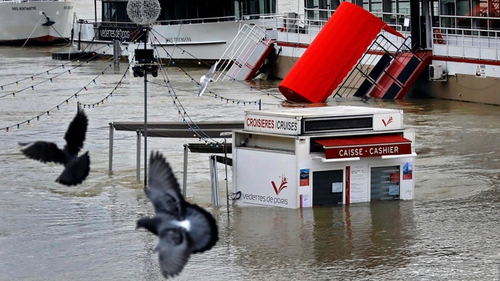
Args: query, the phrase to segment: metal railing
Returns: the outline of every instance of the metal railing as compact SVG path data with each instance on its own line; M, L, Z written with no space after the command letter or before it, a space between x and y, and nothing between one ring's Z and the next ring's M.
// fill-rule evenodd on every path
M500 60L500 30L481 30L475 29L453 28L436 27L432 29L433 47L433 54L437 56L483 59L490 60Z

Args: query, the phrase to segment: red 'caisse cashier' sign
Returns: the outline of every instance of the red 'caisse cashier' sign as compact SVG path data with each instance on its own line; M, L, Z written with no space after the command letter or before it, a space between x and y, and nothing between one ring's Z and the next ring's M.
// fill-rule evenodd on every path
M314 140L325 148L325 158L329 159L338 158L367 157L391 155L398 155L411 154L411 141L399 135L378 135L374 136L362 136L344 137L324 139Z

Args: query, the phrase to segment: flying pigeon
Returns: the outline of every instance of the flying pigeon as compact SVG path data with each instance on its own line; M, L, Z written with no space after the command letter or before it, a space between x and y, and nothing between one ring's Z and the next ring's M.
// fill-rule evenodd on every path
M55 181L68 186L76 185L82 183L89 174L90 166L90 158L87 151L79 157L78 154L84 143L88 122L87 117L83 111L84 110L79 110L66 131L65 136L66 144L62 150L53 142L37 141L33 143L21 150L23 154L29 158L41 161L42 163L51 162L63 164L65 168Z
M192 253L200 253L209 250L215 245L218 240L218 228L215 220L212 215L197 205L186 202L181 194L178 182L169 164L160 152L152 152L150 157L148 185L144 189L147 196L153 204L155 212L155 217L143 217L137 221L137 228L144 228L159 237L159 242L155 249L159 254L159 261L161 272L165 278L173 277L180 274Z
M203 94L207 87L209 82L212 82L212 77L216 69L218 62L216 62L210 69L207 73L208 74L204 75L200 78L200 82L201 88L199 92L198 96L200 96Z

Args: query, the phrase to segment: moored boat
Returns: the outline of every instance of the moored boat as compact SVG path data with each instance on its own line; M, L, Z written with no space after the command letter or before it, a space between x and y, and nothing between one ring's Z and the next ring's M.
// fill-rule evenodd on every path
M35 1L27 0L2 0L0 3L0 44L51 44L68 41L71 36L71 19L74 7L74 2L70 1L54 0L39 0Z
M173 1L159 0L162 9L160 15L153 25L148 37L148 44L156 48L161 58L198 62L203 61L215 61L220 58L243 25L258 25L270 30L276 30L276 21L282 21L284 15L277 15L277 9L278 5L276 0L264 0L260 1L246 0L190 1L177 0ZM144 41L140 34L141 27L133 23L128 17L126 9L128 0L102 0L101 19L81 19L75 26L75 39L79 48L91 52L103 53L103 45L109 44L114 40L119 40L121 44L127 46L127 51L131 51ZM112 50L108 49L105 54L113 54Z
M466 1L462 0L430 1L426 0L414 1L399 0L379 1L346 1L359 5L373 14L404 35L406 39L394 36L382 30L380 34L390 41L390 47L385 49L379 47L366 51L379 56L371 62L363 57L360 61L365 69L373 70L384 54L389 54L394 60L401 49L425 51L426 69L408 85L398 82L401 88L408 87L409 97L432 97L500 105L499 85L500 71L500 0ZM339 1L305 1L304 12L292 19L299 24L277 33L276 43L282 51L277 61L277 77L284 78L302 55L340 4ZM389 64L371 87L380 90L385 85L376 84L391 74ZM334 94L341 90L342 84L332 93ZM351 23L345 22L345 28L349 28ZM363 81L359 81L355 86L360 87ZM370 76L368 70L363 76ZM353 17L352 21L358 21ZM370 96L369 90L366 96Z
M362 97L403 98L404 94L397 91L385 96L386 91L401 88L411 96L425 96L493 104L500 104L497 84L500 77L500 0L467 1L463 0L439 1L422 0L418 1L400 0L382 1L373 0L369 1L347 1L362 7L402 34L404 37L395 36L382 30L381 34L389 47L366 50L373 55L373 59L359 58L362 68L366 70L361 76L367 76L385 54L390 56L391 61L395 61L398 55L416 50L420 52L418 72L405 73L404 80L384 85L377 84L377 80L383 80L388 76L395 76L387 68L379 69L380 73L371 83L370 88L378 88L378 93L361 93ZM298 1L285 8L282 2L268 1L221 1L206 6L196 1L188 6L179 1L167 7L163 1L160 19L153 25L148 44L157 49L160 58L199 62L219 59L244 24L257 25L263 28L273 40L279 55L276 61L275 77L284 78L313 41L339 5L341 1ZM99 52L104 44L109 44L114 39L120 40L130 52L141 38L136 36L138 28L132 24L126 15L126 0L103 0L102 22L86 23L79 22L79 37L83 47ZM352 94L364 83L361 79L352 86ZM399 64L406 64L412 62L407 55ZM112 54L111 46L105 53ZM350 27L347 21L345 29Z

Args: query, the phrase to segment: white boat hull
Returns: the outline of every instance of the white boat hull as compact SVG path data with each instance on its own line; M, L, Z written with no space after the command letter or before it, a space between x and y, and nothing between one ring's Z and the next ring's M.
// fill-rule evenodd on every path
M224 52L236 35L242 26L242 22L234 22L207 23L203 24L179 25L172 25L154 26L151 38L153 45L158 47L157 50L161 58L166 58L171 57L182 60L216 60L220 59Z
M267 20L253 20L229 21L173 25L153 25L149 38L148 47L156 48L155 53L162 59L172 59L183 61L199 62L204 61L216 61L220 59L228 47L234 39L243 25L276 26L276 19L271 19ZM92 23L84 24L77 23L75 26L75 43L80 45L80 49L84 49L89 52L96 52L100 54L112 55L113 53L111 42L114 39L118 40L123 39L123 34L128 35L133 32L122 27L108 27L94 28ZM133 50L144 46L142 42L131 43L130 41L127 48L121 52L121 56L133 56ZM276 32L276 28L269 30L270 33ZM103 38L105 34L105 39L98 40L94 38Z
M74 3L70 1L60 1L46 2L42 1L26 2L12 2L0 2L0 43L4 44L11 43L24 43L27 39L31 43L43 43L47 44L59 41L66 40L71 37L71 26L70 22L74 7ZM48 18L54 23L52 25L47 24Z

